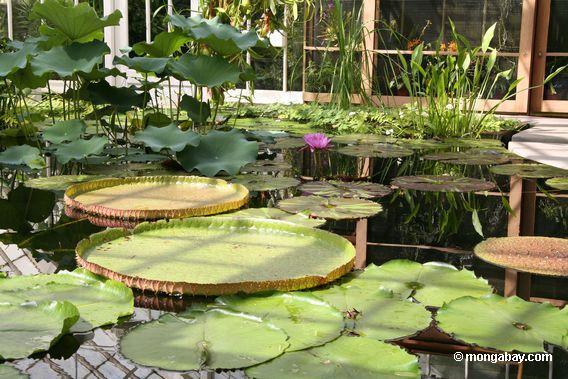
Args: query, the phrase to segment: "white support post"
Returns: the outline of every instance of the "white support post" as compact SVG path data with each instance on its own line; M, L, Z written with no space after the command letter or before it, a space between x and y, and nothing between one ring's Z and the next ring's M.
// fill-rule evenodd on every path
M8 39L12 40L14 36L13 35L13 7L12 0L7 0L7 11L8 35Z
M150 43L152 39L152 29L151 31L152 23L152 15L151 4L151 0L145 0L145 17L146 37L146 43Z
M113 61L114 57L121 54L120 49L127 47L129 43L128 16L128 0L104 0L103 5L103 12L105 16L117 10L121 11L122 17L118 26L104 28L104 36L105 42L109 45L111 52L105 58L105 67L113 67ZM109 80L111 84L118 86L125 84L122 78L111 77Z
M173 4L173 0L168 0L167 3L167 15L170 16L173 14L173 8L174 10ZM168 32L171 32L173 28L170 22L168 22L167 28Z
M284 30L282 30L283 40L282 48L283 50L283 58L282 56L283 66L282 75L283 75L282 91L287 93L288 89L288 38L286 29L288 26L288 6L285 5L284 10Z

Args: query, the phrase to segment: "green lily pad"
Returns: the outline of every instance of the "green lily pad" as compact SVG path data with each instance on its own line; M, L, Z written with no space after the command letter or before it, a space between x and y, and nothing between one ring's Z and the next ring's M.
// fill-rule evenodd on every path
M438 262L431 262L423 264L407 260L392 260L380 266L370 265L355 279L349 283L364 288L375 287L390 291L404 299L411 297L426 306L439 307L452 300L464 296L481 297L492 293L493 289L485 279L477 278L472 271L457 269L453 266Z
M124 55L119 57L115 57L113 63L115 65L123 65L138 72L146 74L153 73L158 74L162 74L165 70L167 65L170 61L169 57L164 58L146 57L129 57L128 55Z
M0 165L13 166L19 166L24 165L32 169L41 169L45 167L45 162L40 154L40 150L38 148L27 145L20 145L18 146L13 146L9 147L4 151L0 153Z
M549 178L561 176L568 176L568 170L566 170L542 164L508 164L490 167L491 172L498 175L511 176L515 175L524 178Z
M139 55L147 55L154 58L167 58L180 51L183 46L188 43L191 39L180 31L175 30L171 32L164 31L158 34L154 37L153 41L149 43L145 42L141 42L135 43L132 47L134 52Z
M283 330L289 337L288 341L290 345L286 351L292 351L303 350L314 346L318 346L335 339L339 336L344 328L343 314L325 302L308 293L295 292L293 293L277 293L254 296L226 296L215 299L216 301L236 311L254 315L270 323Z
M101 153L109 140L105 137L97 137L95 136L88 140L81 139L65 144L54 145L55 151L54 153L60 163L65 164L71 161L79 161L93 155Z
M408 176L398 177L393 180L391 184L396 187L407 190L412 190L428 192L465 192L488 191L494 188L496 184L484 180L466 177L447 176L443 175L439 176L433 175L419 175L417 176Z
M323 346L296 352L287 353L267 363L247 369L246 373L248 377L260 379L317 378L352 379L378 379L397 378L402 377L420 379L420 370L417 357L408 353L400 347L365 337L349 337L343 336Z
M291 213L305 213L312 217L337 220L354 219L367 218L373 216L382 211L382 206L369 200L349 198L328 198L317 196L301 196L280 201L277 206L284 211Z
M415 150L427 150L442 149L450 147L452 145L449 143L433 139L397 139L396 144L404 146L405 148L409 148Z
M202 86L211 88L220 86L226 83L239 83L241 71L238 66L230 63L225 59L219 56L194 55L190 53L186 53L177 60L169 63L169 67L173 75L180 80L186 80L198 86Z
M318 227L323 225L326 223L326 219L311 218L307 215L300 213L294 215L276 208L248 208L236 212L219 215L218 217L245 218L254 218L278 220L285 221L308 227Z
M205 368L216 369L234 369L247 367L267 361L281 354L288 347L287 336L283 331L257 317L218 309L212 309L207 311L189 311L178 315L166 314L159 319L133 328L120 341L120 351L125 357L139 364L171 370L185 371Z
M504 298L496 294L481 298L463 297L448 303L438 310L436 317L438 327L455 338L467 343L482 347L506 351L518 351L528 353L545 351L542 343L546 342L567 348L568 322L568 313L566 309L560 310L549 303L534 303L525 301L517 297Z
M36 302L47 300L54 301L67 301L73 304L80 311L80 319L70 330L74 332L85 332L97 327L115 323L122 317L131 315L134 311L133 304L134 298L131 290L123 284L115 281L106 279L79 268L72 272L62 271L56 274L46 275L18 276L11 278L0 279L0 302L18 303L31 301Z
M350 156L361 157L388 158L400 158L409 156L414 154L413 150L404 148L397 145L384 143L382 144L372 144L356 145L344 147L337 150L339 153Z
M216 131L212 131L202 137L198 147L188 146L176 155L177 159L184 169L189 172L196 170L207 176L213 177L221 172L225 172L229 175L236 175L243 166L256 160L258 153L258 144L255 142L247 141L244 134L236 130L232 130L228 132Z
M549 179L546 181L546 185L554 189L565 191L568 191L568 177L556 177L558 178L553 178Z
M332 139L333 142L343 144L356 144L354 145L365 144L390 143L396 141L396 139L392 137L385 136L373 134L345 134L343 135L333 136Z
M159 152L164 149L168 149L175 152L179 152L189 145L194 147L199 145L200 141L200 137L198 134L191 131L181 131L178 126L173 123L164 127L157 127L149 126L145 129L136 133L133 137L134 141L143 143L154 151Z
M57 121L54 125L47 128L43 133L43 139L52 143L58 144L64 142L69 142L74 141L80 138L85 131L87 126L83 120L74 119L74 120Z
M288 171L292 170L292 166L288 163L280 160L261 160L245 165L241 170L241 172L246 173L254 172L265 173L274 173L284 171Z
M29 378L29 375L26 374L18 370L17 368L3 364L1 364L0 367L0 379L18 379Z
M8 199L11 204L15 206L23 217L28 221L35 223L42 222L51 216L56 202L54 194L48 191L34 189L23 186L19 186L8 193Z
M251 191L263 191L282 190L298 186L300 181L291 177L277 177L266 175L245 174L243 175L238 175L229 181L233 183L241 184L248 188Z
M335 197L358 198L370 199L383 197L388 195L393 191L388 187L380 184L368 182L346 182L330 180L331 181L321 181L309 182L302 184L299 189L304 192L318 196L329 197Z
M289 137L286 137L282 138L276 138L275 140L275 144L270 147L277 149L295 149L305 147L306 145L305 141L301 138Z
M451 146L456 147L476 148L487 149L491 149L497 147L502 147L503 143L497 139L476 139L461 138L457 139L447 139L443 141L445 143Z
M69 331L70 327L79 319L78 309L69 302L48 302L44 301L37 303L33 302L25 303L12 303L0 302L0 341L0 359L13 359L24 358L36 352L48 350L52 344Z
M507 154L503 154L497 150L477 149L457 152L445 152L434 154L430 154L423 157L424 159L446 163L462 165L497 165L506 163L511 160L511 156Z

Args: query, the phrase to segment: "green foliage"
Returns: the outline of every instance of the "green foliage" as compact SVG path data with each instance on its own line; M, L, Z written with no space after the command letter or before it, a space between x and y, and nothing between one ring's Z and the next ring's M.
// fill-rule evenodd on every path
M198 134L191 131L182 131L175 124L171 124L164 127L157 127L149 126L142 131L138 132L134 135L134 140L143 143L154 151L159 152L164 149L168 149L174 152L180 152L187 146L198 146L200 142L200 137Z
M4 151L0 153L0 165L7 166L18 166L23 165L35 169L40 169L45 167L45 162L41 156L38 148L27 145L22 145L18 146L13 146L9 147Z

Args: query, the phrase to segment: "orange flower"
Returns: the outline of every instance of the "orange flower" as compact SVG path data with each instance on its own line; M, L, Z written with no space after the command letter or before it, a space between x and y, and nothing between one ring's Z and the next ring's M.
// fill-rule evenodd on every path
M451 41L448 45L447 50L454 53L458 51L458 45L456 41Z
M423 42L419 39L411 39L413 40L409 40L407 44L407 50L415 50L413 49L418 46Z
M447 50L447 46L445 42L442 42L440 45L440 51L445 51Z

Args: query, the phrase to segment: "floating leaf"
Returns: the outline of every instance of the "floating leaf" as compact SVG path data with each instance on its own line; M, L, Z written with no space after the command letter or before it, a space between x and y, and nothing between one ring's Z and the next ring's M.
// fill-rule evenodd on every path
M277 206L284 211L292 213L304 213L308 214L312 217L337 220L368 218L382 211L382 206L369 200L348 198L328 198L317 196L301 196L280 201Z
M248 208L236 212L223 214L216 217L246 218L254 218L267 219L280 220L289 222L308 227L318 227L323 225L326 223L326 219L311 218L306 215L301 213L295 214L291 214L275 208Z
M246 373L248 377L260 379L316 378L352 379L357 378L372 378L376 379L383 378L396 378L400 377L420 379L420 370L417 357L408 353L401 348L372 339L363 337L349 337L343 336L325 345L302 351L287 353L267 363L247 369Z
M131 290L121 283L94 275L86 270L79 268L72 272L62 271L57 274L46 275L18 276L8 279L0 279L0 303L7 302L12 303L50 301L66 301L73 304L79 310L80 318L76 324L70 330L74 332L84 332L100 326L115 323L122 317L133 314L133 295Z
M180 109L181 109L187 112L188 116L194 123L199 124L204 124L211 115L211 111L210 106L207 102L203 102L199 101L193 97L188 95L184 95L179 105Z
M388 187L380 184L368 182L346 182L331 180L329 181L317 181L304 183L299 189L304 192L318 196L329 197L335 197L358 198L370 199L383 197L388 195L393 191Z
M286 137L282 138L276 138L275 143L272 147L272 148L277 149L294 149L301 148L306 146L306 142L301 138L291 137Z
M109 140L105 137L99 137L95 136L88 140L78 140L65 144L53 145L55 151L54 153L60 163L65 164L74 160L79 161L93 155L101 153Z
M433 175L420 175L416 176L408 176L398 177L393 180L391 184L396 187L403 189L430 192L466 192L487 191L494 188L496 184L484 180L466 177L447 176L443 175L439 176Z
M247 141L244 134L236 130L232 130L228 132L212 131L202 137L198 147L187 146L183 151L176 154L178 160L185 170L189 172L197 170L206 176L212 177L224 171L227 175L236 175L243 166L256 160L258 153L258 146L256 142Z
M474 250L475 255L483 260L495 265L516 270L543 275L568 277L568 239L561 238L535 237L524 236L522 237L513 237L491 238L477 245Z
M290 345L286 351L294 351L306 349L314 346L318 346L335 339L339 336L344 328L343 314L325 302L308 293L295 292L293 293L277 293L254 296L229 296L219 297L216 301L227 306L236 311L254 315L270 323L283 330L289 337L288 341Z
M397 139L395 144L401 145L406 148L417 150L427 150L442 149L447 148L451 146L450 144L442 141L431 139Z
M566 337L568 333L568 313L565 309L561 311L549 303L534 303L525 301L515 296L506 298L496 295L491 295L482 298L464 297L455 300L445 305L438 310L436 317L439 326L443 331L464 342L482 347L506 351L518 351L528 353L544 351L543 341L566 348Z
M45 161L41 156L38 148L27 145L21 145L19 146L13 146L9 147L4 151L0 153L0 165L15 166L25 165L33 169L41 169L45 167Z
M51 215L56 202L54 194L52 192L30 188L22 186L19 186L8 194L8 199L19 211L26 220L34 223L38 223L43 221Z
M198 146L200 141L200 137L198 134L191 131L182 131L175 124L171 124L164 127L157 127L149 126L142 131L137 132L134 136L134 141L143 143L149 147L155 152L159 152L164 149L168 149L176 152L180 152L187 146Z
M47 128L43 133L43 139L52 143L58 144L64 142L70 142L79 139L86 129L86 124L83 120L73 119L74 120L57 121L54 125Z
M453 147L479 148L482 149L492 149L498 147L502 147L503 143L497 139L476 139L461 138L457 139L447 139L442 142L448 144Z
M217 87L227 83L239 83L241 71L238 66L230 63L225 59L219 56L194 55L190 53L186 53L177 60L169 63L169 67L173 75L180 80L186 80L198 86L209 87Z
M333 142L343 144L370 144L385 143L389 143L397 141L395 138L386 136L371 134L342 134L344 135L333 136L332 139Z
M435 154L431 154L424 156L424 160L431 160L446 163L462 165L496 165L506 163L511 160L511 156L508 154L504 154L497 150L475 149L457 152L444 152Z
M44 302L12 303L0 302L0 341L0 359L13 359L24 358L36 352L48 350L52 344L69 331L69 329L79 318L78 309L68 302Z
M147 55L154 58L170 58L174 53L179 52L184 45L191 40L191 39L179 31L174 31L170 32L164 31L155 36L152 42L149 43L145 42L141 42L135 43L132 47L134 52L139 55Z
M409 156L415 153L411 150L392 144L366 144L364 145L356 145L344 147L337 150L339 153L350 156L361 157L390 158L400 158Z
M546 183L549 187L559 190L566 191L568 190L568 177L559 177L557 178L552 178L547 180Z
M509 164L490 167L491 172L498 175L511 176L515 175L524 178L550 178L560 176L568 176L568 170L566 170L542 164L533 164L528 163L524 164Z
M266 175L245 174L243 175L238 175L230 180L231 182L240 184L246 187L251 191L261 191L284 190L289 188L299 186L300 181L291 177L277 177Z
M252 172L269 173L273 173L292 170L292 166L288 163L283 161L277 160L261 160L245 165L241 170L241 172L246 173Z

